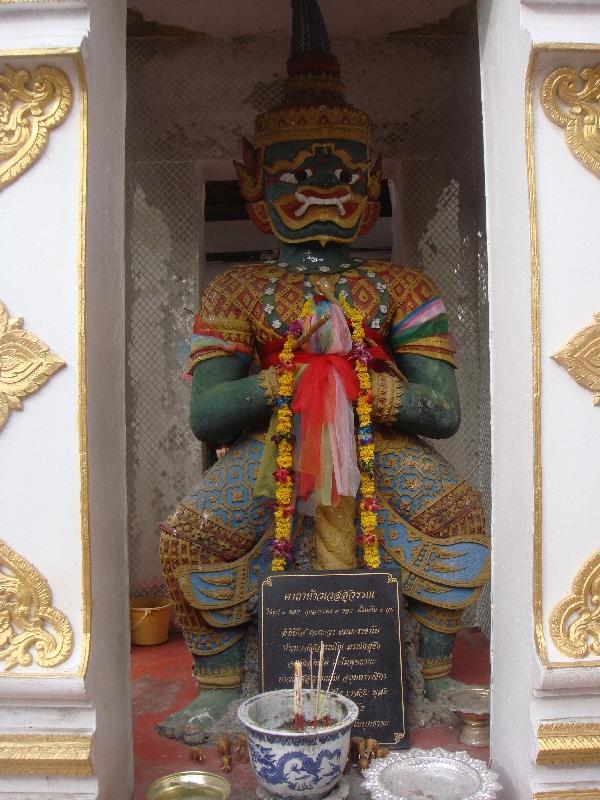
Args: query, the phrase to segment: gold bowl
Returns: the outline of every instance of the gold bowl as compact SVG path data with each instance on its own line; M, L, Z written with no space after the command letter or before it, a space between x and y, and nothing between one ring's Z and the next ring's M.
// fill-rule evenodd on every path
M183 771L165 776L155 781L147 789L147 800L227 800L230 794L231 788L229 782L221 776L213 773L202 771Z

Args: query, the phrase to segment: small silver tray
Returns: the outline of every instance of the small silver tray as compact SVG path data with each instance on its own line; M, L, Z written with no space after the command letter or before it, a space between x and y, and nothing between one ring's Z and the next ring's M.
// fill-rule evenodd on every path
M470 757L466 752L451 752L438 748L427 750L415 748L402 753L395 752L382 759L376 759L364 773L363 787L369 790L373 800L494 800L501 788L496 774L488 769L484 762Z

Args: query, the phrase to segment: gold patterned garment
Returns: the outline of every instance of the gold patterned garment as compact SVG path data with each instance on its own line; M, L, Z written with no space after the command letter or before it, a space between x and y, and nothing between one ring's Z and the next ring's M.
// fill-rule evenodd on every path
M443 303L431 281L418 269L396 267L386 262L370 261L338 274L289 274L280 266L256 264L236 268L217 277L210 285L204 295L200 311L195 320L188 371L192 372L197 363L218 356L236 355L249 362L256 351L260 359L280 342L286 331L287 325L299 317L305 300L318 294L317 282L338 298L343 294L348 302L360 310L371 338L378 343L384 342L392 353L421 355L439 359L455 365L454 351L448 331L448 320Z

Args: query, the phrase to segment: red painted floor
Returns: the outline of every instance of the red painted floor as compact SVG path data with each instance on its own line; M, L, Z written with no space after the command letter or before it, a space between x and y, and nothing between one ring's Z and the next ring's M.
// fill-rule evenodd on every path
M206 758L201 767L190 760L190 748L178 742L159 736L153 727L171 712L182 708L196 696L191 674L191 660L182 637L174 633L166 644L148 647L133 646L131 656L133 723L135 770L135 788L133 800L146 800L146 789L152 781L169 773L198 768L220 773L220 760L214 747L204 747ZM459 633L455 642L453 677L466 683L484 685L489 683L489 649L487 639L476 629L468 629ZM488 748L467 748L459 741L457 728L436 727L411 731L411 746L429 748L440 746L450 750L468 750L472 756L488 761L489 754ZM254 795L254 781L250 767L234 761L233 770L228 776L237 797L251 799Z

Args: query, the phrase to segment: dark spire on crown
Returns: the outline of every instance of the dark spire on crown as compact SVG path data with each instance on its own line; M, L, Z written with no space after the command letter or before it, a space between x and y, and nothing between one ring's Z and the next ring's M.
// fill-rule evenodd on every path
M331 54L328 34L325 25L317 0L292 0L292 34L291 57L309 54Z
M340 80L340 67L337 58L332 54L327 30L317 0L292 0L292 30L291 53L287 63L288 78L284 92L284 105L301 103L324 104L337 104L344 103L344 87Z

